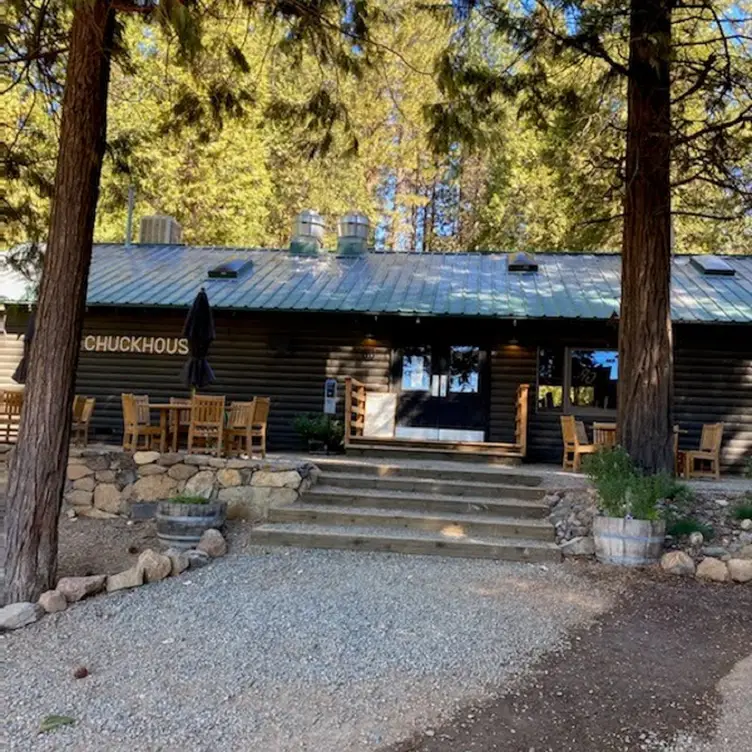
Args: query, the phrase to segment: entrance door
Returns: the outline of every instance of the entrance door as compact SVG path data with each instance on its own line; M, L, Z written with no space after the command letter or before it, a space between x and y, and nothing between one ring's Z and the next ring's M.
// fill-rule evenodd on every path
M484 441L487 418L486 402L483 396L485 387L485 351L474 345L440 345L436 344L402 348L397 357L397 389L399 394L395 435L399 438L457 441Z

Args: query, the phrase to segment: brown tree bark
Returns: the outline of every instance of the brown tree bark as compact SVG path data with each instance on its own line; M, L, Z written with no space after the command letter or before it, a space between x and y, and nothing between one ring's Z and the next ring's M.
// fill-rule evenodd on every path
M669 471L673 468L672 435L673 356L670 311L671 230L670 171L670 84L671 0L631 0L630 52L628 88L628 131L627 135L625 212L622 249L622 278L619 347L620 362L618 424L619 440L638 466L647 472Z
M25 395L18 440L10 466L8 494L6 573L6 599L10 602L31 600L56 584L58 520L66 475L75 374L77 366L102 162L105 144L107 96L115 15L109 0L88 0L75 3L71 32L53 203Z

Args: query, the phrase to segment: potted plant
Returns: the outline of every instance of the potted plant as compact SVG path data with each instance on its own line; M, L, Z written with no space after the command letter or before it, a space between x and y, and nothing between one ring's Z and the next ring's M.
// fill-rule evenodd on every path
M195 547L206 529L221 529L226 520L226 503L208 499L204 496L180 494L169 499L158 503L156 519L157 537L165 544L173 548L185 550Z
M300 437L307 443L308 451L312 453L327 454L341 450L344 437L344 428L342 422L329 415L310 413L296 416L293 422L293 427Z
M593 534L596 556L600 562L629 566L652 564L659 559L664 544L666 524L663 518L663 504L674 494L677 484L669 475L644 475L637 470L623 447L616 447L597 452L586 459L585 469L598 494L600 515L595 517L593 524Z

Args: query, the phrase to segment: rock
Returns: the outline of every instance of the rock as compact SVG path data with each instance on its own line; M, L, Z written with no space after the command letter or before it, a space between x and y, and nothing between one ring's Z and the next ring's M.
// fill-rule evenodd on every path
M202 551L195 549L190 549L185 552L185 554L188 559L190 569L194 569L204 567L210 563L210 559L209 555Z
M707 546L702 549L703 556L714 558L721 558L727 555L728 551L722 546Z
M227 552L227 545L221 533L218 530L210 529L203 533L197 546L196 550L203 552L212 558L224 556Z
M144 569L137 564L132 567L115 575L111 575L107 577L106 588L108 593L140 586L144 583Z
M133 459L136 465L145 465L157 462L160 457L160 453L155 451L138 451L133 454Z
M294 470L275 472L264 470L259 470L253 474L252 481L252 486L257 486L277 488L283 487L293 489L297 489L301 483L301 478L298 472Z
M12 630L20 628L35 622L44 614L44 609L37 604L29 602L20 602L7 605L0 609L0 632Z
M86 678L89 674L88 669L84 666L79 666L74 670L73 675L75 679L81 679Z
M740 525L741 529L745 531L749 531L752 530L752 519L748 518L741 520Z
M106 469L95 473L95 478L97 482L102 483L115 483L117 477L116 472L112 470Z
M171 548L166 551L164 555L170 559L171 563L171 576L177 576L190 567L190 562L186 552Z
M199 466L209 466L209 461L213 458L209 455L193 454L184 457L183 462L188 465Z
M217 469L226 468L226 459L222 458L214 457L210 457L208 461L209 467Z
M105 586L106 575L94 575L83 577L67 577L61 578L57 585L57 589L66 599L68 603L76 602L87 596L100 592Z
M118 517L118 515L113 513L98 509L94 507L77 507L76 510L78 516L96 519L114 519Z
M592 536L580 536L560 544L559 548L564 556L591 556L595 554L595 545Z
M75 509L74 508L70 508L66 510L66 517L69 519L73 520L77 518L77 513Z
M158 464L151 464L142 466L138 469L139 476L144 477L146 476L163 474L167 472L168 468L162 465Z
M744 583L752 581L752 559L740 559L732 558L727 563L729 574L732 580L740 583Z
M96 484L95 478L91 476L87 476L73 482L73 489L91 492L95 490Z
M241 485L241 473L236 469L223 468L218 471L216 477L221 486L226 487L236 487Z
M226 468L233 469L257 469L259 466L259 462L255 460L249 459L232 458L227 460Z
M121 494L117 487L113 484L102 483L96 486L94 493L94 506L98 509L113 514L118 514L121 510Z
M136 501L158 501L168 499L175 491L177 487L177 481L165 474L154 475L141 478L134 483L131 494Z
M187 480L193 476L198 472L198 468L194 466L184 464L176 464L170 467L168 471L168 475L178 481Z
M727 507L729 503L728 500L721 498L714 500L716 505L720 507Z
M75 464L73 465L69 465L67 469L67 478L71 481L75 481L87 476L93 475L94 471L85 465L81 464Z
M743 546L740 551L736 554L735 558L748 559L752 559L752 544L748 544Z
M88 491L78 490L74 490L66 495L66 499L68 503L75 507L87 507L92 505L93 499L93 493Z
M188 495L202 496L209 499L214 488L215 476L213 472L209 470L204 470L199 472L188 480L185 487L185 493Z
M143 570L145 582L149 583L159 581L169 576L172 568L172 564L170 558L151 549L147 549L140 554L138 559L137 566Z
M704 542L704 537L701 531L693 531L689 536L689 543L692 547L699 548Z
M67 608L67 600L63 594L56 590L48 590L39 597L38 604L43 608L46 613L53 613L63 611Z
M682 551L671 551L664 554L661 559L660 563L663 570L671 574L678 575L695 575L695 565L693 559L686 553Z
M725 562L713 557L705 557L696 568L696 578L717 582L727 582L729 579L729 571Z
M92 455L87 456L86 463L87 467L94 471L99 471L106 470L109 466L109 460L107 456L102 454Z
M237 519L254 520L265 519L268 515L269 509L289 504L295 502L298 497L298 492L289 488L278 488L246 486L242 486L219 490L218 499L227 503L227 519Z
M179 453L166 453L161 455L158 461L159 464L168 467L175 465L182 462L183 456Z

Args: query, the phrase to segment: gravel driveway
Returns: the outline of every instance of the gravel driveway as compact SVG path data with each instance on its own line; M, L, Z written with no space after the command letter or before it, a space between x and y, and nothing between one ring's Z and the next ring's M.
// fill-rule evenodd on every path
M544 567L493 562L363 553L253 548L177 578L126 593L92 599L3 638L6 732L11 750L237 750L346 752L374 749L448 718L456 708L488 695L505 678L529 665L537 655L556 646L570 627L588 621L611 606L615 585L597 585L562 565ZM50 713L72 716L77 724L38 736L39 721ZM84 665L91 675L74 680L74 668Z

